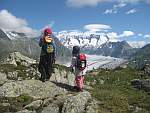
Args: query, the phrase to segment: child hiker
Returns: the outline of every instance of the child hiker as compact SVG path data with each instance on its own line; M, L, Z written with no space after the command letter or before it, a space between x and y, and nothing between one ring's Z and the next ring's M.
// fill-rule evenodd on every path
M87 66L86 68L87 64L86 58L85 54L81 53L80 52L80 47L78 46L74 46L72 52L72 59L71 66L70 66L73 71L74 71L75 75L75 81L76 85L74 87L76 90L83 91L84 77L85 73L86 75Z

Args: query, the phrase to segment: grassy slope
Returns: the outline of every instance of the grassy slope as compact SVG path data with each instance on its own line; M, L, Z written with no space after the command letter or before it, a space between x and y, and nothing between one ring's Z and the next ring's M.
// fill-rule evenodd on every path
M100 113L132 113L134 112L136 107L142 108L144 109L138 112L139 113L145 113L150 112L150 96L148 93L141 90L137 90L132 87L130 83L131 83L131 80L140 78L141 79L139 74L137 73L140 73L136 71L129 68L125 68L127 69L119 69L107 71L102 70L97 72L99 73L95 76L94 77L92 72L87 75L86 77L87 81L85 82L90 83L90 84L93 88L91 91L92 95L98 100L100 101L99 105L99 109ZM100 84L103 83L100 81L104 80L105 81L104 84Z

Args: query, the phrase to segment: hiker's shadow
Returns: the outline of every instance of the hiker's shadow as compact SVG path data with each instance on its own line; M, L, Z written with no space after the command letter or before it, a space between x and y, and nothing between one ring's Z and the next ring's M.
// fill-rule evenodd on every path
M56 86L66 89L68 91L74 91L72 92L77 91L73 88L75 87L64 83L63 83L52 81L50 81L56 85Z

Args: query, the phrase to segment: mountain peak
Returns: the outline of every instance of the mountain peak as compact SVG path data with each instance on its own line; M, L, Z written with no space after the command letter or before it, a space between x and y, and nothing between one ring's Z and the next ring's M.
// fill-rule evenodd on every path
M97 48L98 47L104 43L105 43L109 40L108 39L104 34L96 33L97 34L84 33L73 33L64 32L60 33L56 34L56 35L58 38L66 47L71 48L72 46L76 46L77 45L81 47L93 48Z
M5 32L5 30L4 32L1 28L0 31L0 39L9 40L10 40L10 39Z

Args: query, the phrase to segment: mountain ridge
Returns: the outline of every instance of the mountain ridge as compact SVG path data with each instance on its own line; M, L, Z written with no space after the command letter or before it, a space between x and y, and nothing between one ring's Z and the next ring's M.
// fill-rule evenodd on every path
M38 42L39 44L39 40L40 36L38 37L26 37L28 36L23 33L13 32L6 32L2 30L0 30L0 34L3 34L1 35L0 36L0 45L1 49L0 51L2 54L1 53L0 58L7 57L5 56L12 52L16 51L20 52L25 55L31 57L33 57L35 59L39 59L41 48L40 49ZM70 59L71 55L71 51L64 46L60 44L60 42L57 38L56 36L54 39L55 40L56 48L57 52L56 50L56 58L59 59L67 60Z
M57 34L56 35L60 41L61 41L63 45L70 49L74 46L76 46L76 45L81 47L82 52L84 52L88 54L92 54L108 56L120 58L128 58L137 51L137 49L130 46L128 42L124 41L121 41L111 40L111 36L110 38L107 34L101 33L89 34L91 33L85 34L87 33L75 33L61 32Z

